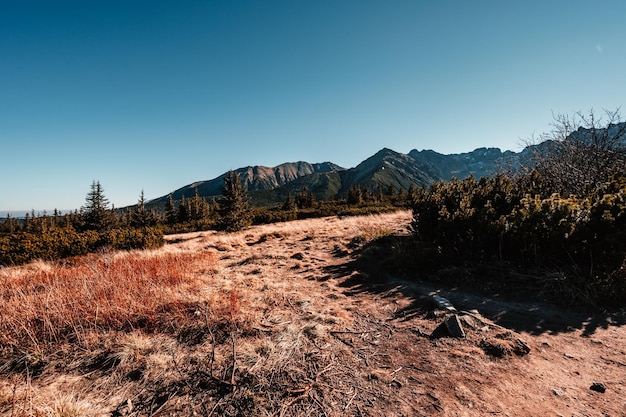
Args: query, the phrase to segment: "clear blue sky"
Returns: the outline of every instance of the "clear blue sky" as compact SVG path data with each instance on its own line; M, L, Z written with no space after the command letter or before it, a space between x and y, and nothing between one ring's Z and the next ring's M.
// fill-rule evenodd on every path
M385 1L353 0L262 1L0 0L0 210L76 209L82 206L92 180L100 180L108 199L118 207L136 203L142 189L150 200L194 181L211 179L229 169L249 165L273 166L288 161L331 162L351 168L383 147L406 153L413 149L432 149L442 153L466 152L482 146L521 150L520 140L548 130L553 114L619 108L626 98L626 1Z

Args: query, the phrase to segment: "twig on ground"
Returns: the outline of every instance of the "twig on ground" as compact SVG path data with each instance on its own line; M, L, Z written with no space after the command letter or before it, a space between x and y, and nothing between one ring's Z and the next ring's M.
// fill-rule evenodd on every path
M207 417L211 417L221 402L224 398L225 397L221 397L216 403L211 410L207 415Z
M208 303L205 309L205 318L207 331L211 337L211 356L209 364L209 374L213 379L213 367L215 356L215 344L216 340L211 328L209 320Z
M236 353L235 336L235 332L231 333L232 345L232 370L230 382L233 390L233 392L236 388L235 382L236 360Z
M164 402L155 410L150 412L149 417L153 417L157 415L162 411L169 401L172 398L178 393L178 389L175 390L175 391L169 394L168 395ZM154 399L153 401L150 408L152 408L152 404L154 404Z
M348 410L348 409L352 403L355 397L357 396L358 392L357 393L356 389L354 394L349 400L346 404L343 409L344 412Z
M609 363L615 364L624 367L626 367L626 363L621 362L613 359L607 358L603 356L600 357L600 358L605 361Z
M366 332L358 331L331 331L329 332L331 335L340 334L358 334L360 335Z

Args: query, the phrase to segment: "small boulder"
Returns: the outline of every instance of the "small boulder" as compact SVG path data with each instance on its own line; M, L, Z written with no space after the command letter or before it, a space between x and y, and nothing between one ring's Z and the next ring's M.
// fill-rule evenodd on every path
M465 333L462 327L459 319L457 315L453 315L444 319L430 335L430 339L436 339L445 337L465 338Z
M604 384L600 382L593 382L591 386L590 387L591 390L601 393L604 393L606 390L606 388Z
M460 321L458 315L455 314L445 319L445 324L449 334L453 337L460 338L464 338L466 336Z

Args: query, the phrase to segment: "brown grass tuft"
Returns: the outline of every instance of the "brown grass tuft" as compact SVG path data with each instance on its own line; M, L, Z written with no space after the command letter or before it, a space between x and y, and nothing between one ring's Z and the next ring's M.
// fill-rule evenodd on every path
M196 272L214 263L214 256L208 252L190 253L167 253L133 252L134 253L93 255L63 263L34 265L0 271L0 297L3 301L3 307L0 311L0 344L6 349L45 351L47 346L67 341L77 342L81 346L89 345L86 335L89 331L116 330L144 327L158 326L160 314L177 312L186 308L190 293L200 285Z

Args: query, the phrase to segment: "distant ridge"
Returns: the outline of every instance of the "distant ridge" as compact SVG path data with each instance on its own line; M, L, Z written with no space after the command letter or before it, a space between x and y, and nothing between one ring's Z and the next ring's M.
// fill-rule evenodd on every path
M257 166L249 166L233 170L239 174L243 183L247 186L249 192L277 189L299 178L310 174L343 170L344 168L330 162L316 163L311 164L303 161L284 163L275 167ZM221 188L224 184L224 179L228 173L223 174L211 180L198 181L180 188L171 193L174 200L179 200L183 197L188 198L193 197L197 191L200 196L207 197L221 196ZM158 203L164 203L168 197L168 195L150 201L151 204Z
M387 148L382 149L353 168L345 169L331 162L311 163L302 161L281 164L275 167L251 166L235 169L248 189L252 204L258 206L269 206L283 203L288 194L294 194L306 187L318 200L345 198L350 188L357 185L374 190L380 185L386 191L392 185L397 190L407 190L411 184L420 187L428 187L434 182L451 180L452 178L463 179L472 175L477 178L491 176L499 172L508 171L514 172L531 160L532 155L551 145L551 140L528 146L520 152L502 151L498 148L478 148L470 152L454 154L443 154L430 150L411 150L407 155ZM172 197L176 200L192 197L197 191L200 196L208 198L221 196L221 189L227 172L211 180L199 181L180 188L172 192ZM572 133L566 140L590 137L591 131L582 127ZM153 200L149 203L156 205L163 204L167 199L167 195ZM619 131L626 123L608 126L609 134L613 131ZM620 139L626 141L626 137Z
M411 184L427 187L434 182L449 180L454 177L464 178L472 174L476 177L494 175L502 165L519 163L519 154L509 151L502 152L497 148L480 148L468 153L446 155L430 150L413 150L406 155L387 148L383 148L353 168L346 169L332 162L312 163L301 161L281 164L275 167L257 166L249 166L236 169L247 188L253 205L260 206L268 206L282 203L289 193L294 194L305 188L313 194L317 200L344 198L351 187L358 185L374 190L380 185L386 193L391 185L397 190L407 190ZM193 197L196 193L205 198L219 197L227 172L213 179L194 182L171 192L173 200ZM167 199L168 194L150 201L150 205L163 205Z

